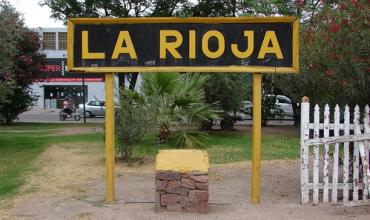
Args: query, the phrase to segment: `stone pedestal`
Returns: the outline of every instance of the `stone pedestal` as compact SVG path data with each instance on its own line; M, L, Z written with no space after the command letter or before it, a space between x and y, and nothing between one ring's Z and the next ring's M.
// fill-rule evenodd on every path
M197 150L165 150L167 151L162 151L157 155L156 162L155 185L155 211L167 210L170 211L180 211L191 212L208 213L208 202L209 198L208 187L208 156L206 152Z

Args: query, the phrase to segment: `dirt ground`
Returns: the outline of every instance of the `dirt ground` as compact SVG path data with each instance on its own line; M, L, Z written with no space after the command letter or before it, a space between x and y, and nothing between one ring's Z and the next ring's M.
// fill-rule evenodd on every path
M138 161L129 165L121 163L116 163L116 203L108 204L104 202L104 157L102 153L102 146L76 142L73 146L65 144L51 146L39 157L35 164L38 169L26 176L26 184L22 187L20 195L12 199L0 201L0 219L18 219L33 220L48 219L56 220L63 219L122 219L126 220L195 219L229 220L255 219L370 219L370 206L347 208L340 205L299 205L299 160L275 161L262 161L262 167L261 203L257 205L250 204L251 162L244 162L221 165L211 165L210 172L210 213L205 215L197 214L164 212L154 213L154 160L149 158Z

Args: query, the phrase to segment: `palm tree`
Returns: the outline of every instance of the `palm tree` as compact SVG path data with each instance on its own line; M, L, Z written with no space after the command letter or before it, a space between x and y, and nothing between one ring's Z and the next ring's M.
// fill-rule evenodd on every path
M158 137L159 142L168 141L173 131L175 137L177 146L182 147L194 148L201 146L206 134L202 132L189 129L188 125L199 125L202 121L215 120L218 118L217 110L211 105L205 103L205 97L203 89L203 84L208 78L206 75L196 74L162 73L153 74L149 73L143 75L143 81L141 91L146 101L150 106L157 120L155 120L160 128L160 131Z

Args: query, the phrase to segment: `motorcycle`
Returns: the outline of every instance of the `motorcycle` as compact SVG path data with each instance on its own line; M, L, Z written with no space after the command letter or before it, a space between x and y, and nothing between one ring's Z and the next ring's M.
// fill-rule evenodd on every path
M80 115L76 113L76 109L74 107L73 109L69 108L64 108L59 111L59 117L61 121L64 121L68 118L72 118L73 117L75 121L79 121L81 118L81 116Z

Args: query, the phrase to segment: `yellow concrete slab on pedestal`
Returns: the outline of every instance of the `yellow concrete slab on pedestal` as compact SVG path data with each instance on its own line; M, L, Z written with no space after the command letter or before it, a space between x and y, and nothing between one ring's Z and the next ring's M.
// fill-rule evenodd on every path
M206 151L198 150L160 150L156 157L156 164L155 169L159 171L159 170L164 171L176 171L185 173L193 171L204 172L208 172L209 164L208 154Z

